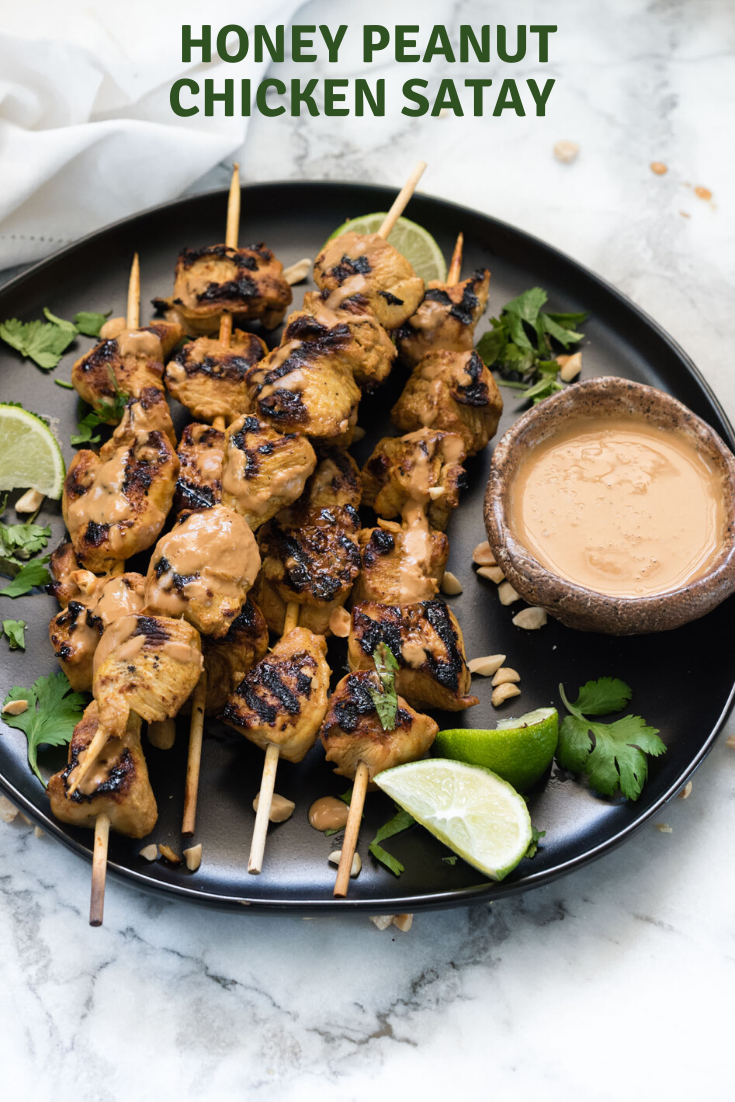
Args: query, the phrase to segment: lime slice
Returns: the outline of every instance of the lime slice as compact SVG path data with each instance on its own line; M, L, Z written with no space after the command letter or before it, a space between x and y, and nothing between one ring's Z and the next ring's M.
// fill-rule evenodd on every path
M487 769L447 759L429 759L410 763L380 772L374 779L376 784L427 829L466 861L492 879L501 880L516 867L525 854L532 840L531 820L524 800L508 783Z
M446 281L447 269L443 255L435 239L422 227L406 218L400 217L387 239L411 264L417 274L427 283L433 280ZM360 234L369 234L378 232L386 216L384 211L348 220L332 233L329 240L350 231Z
M41 418L17 406L0 403L0 491L19 489L33 489L53 499L61 498L65 473L65 465L58 443L48 426Z
M552 761L558 743L558 714L555 708L541 708L519 717L503 719L493 730L467 729L453 729L439 732L434 743L435 750L439 756L482 766L496 773L520 792L526 792L543 776Z

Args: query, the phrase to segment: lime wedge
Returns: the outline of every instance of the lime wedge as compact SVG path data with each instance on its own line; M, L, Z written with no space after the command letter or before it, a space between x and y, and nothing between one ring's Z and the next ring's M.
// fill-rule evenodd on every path
M404 217L400 217L387 239L411 264L417 274L427 283L432 280L446 281L447 269L443 255L436 241L424 228ZM330 236L329 240L350 231L360 234L369 234L378 232L386 216L384 211L348 220L335 230Z
M520 792L525 792L541 778L551 764L558 743L558 714L555 708L541 708L519 717L503 719L494 730L471 729L453 729L439 732L434 743L435 752L443 757L483 766L497 774Z
M19 489L33 489L53 499L61 498L65 473L65 464L58 444L52 432L42 419L18 406L0 404L0 491Z
M508 783L487 769L447 759L427 759L385 770L374 777L375 783L421 824L467 862L492 879L501 880L516 867L524 856L532 839L531 819L524 800Z

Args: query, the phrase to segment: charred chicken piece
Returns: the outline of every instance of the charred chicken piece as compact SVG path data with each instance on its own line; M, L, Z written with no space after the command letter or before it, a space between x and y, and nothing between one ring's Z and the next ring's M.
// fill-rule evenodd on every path
M462 437L468 457L482 451L497 430L503 404L496 382L476 351L455 352L445 350L429 354L416 366L391 414L392 421L401 432L409 432L425 427L456 433Z
M267 654L269 638L267 625L260 608L248 597L239 615L232 623L226 635L219 637L205 636L202 641L205 668L207 672L207 691L205 713L210 716L220 713L246 673Z
M180 468L173 503L173 511L208 509L222 501L222 471L225 434L211 425L191 423L184 428L177 452Z
M105 460L122 445L133 444L142 434L156 432L165 435L174 449L176 448L176 437L168 403L163 390L147 386L136 398L132 398L126 403L121 420L110 438L100 449L100 456Z
M86 595L80 591L79 599L71 599L65 608L52 619L49 626L49 637L57 658L74 691L91 691L93 679L93 662L95 651L104 631L113 621L121 616L141 611L143 607L144 578L135 572L101 579L92 576L97 584Z
M478 703L478 698L470 694L471 676L466 661L462 632L456 619L442 600L434 599L403 607L364 603L354 606L348 645L348 660L351 671L374 669L373 654L379 642L385 642L401 667L396 676L396 689L415 707L437 708L449 711L458 711Z
M221 715L221 719L264 750L269 743L278 744L282 758L292 762L300 762L313 745L327 710L327 694L331 672L326 660L326 643L324 638L298 626L278 642L267 656L247 673L228 701Z
M183 335L183 328L176 323L160 321L149 326L131 330L124 328L113 337L103 340L73 364L71 380L79 395L95 409L110 424L115 424L119 418L115 413L116 400L118 392L137 398L147 386L163 390L164 360Z
M58 545L51 555L48 567L53 579L46 587L49 594L55 597L62 609L66 608L69 602L82 596L75 577L81 568L71 542L67 541Z
M93 692L99 707L100 721L112 736L124 731L129 711L135 712L148 722L158 722L176 715L195 687L203 667L200 635L187 621L159 616L132 614L115 620L105 632L97 648L94 659Z
M361 522L355 508L360 504L361 484L358 469L353 459L343 450L331 447L323 449L322 456L301 497L294 505L282 510L259 531L259 543L263 565L258 592L262 597L264 614L271 630L280 633L284 625L286 602L292 601L309 608L309 619L300 622L319 634L328 634L330 613L345 603L360 568L360 557L357 540ZM269 599L269 589L279 597L280 601Z
M315 260L314 278L320 290L328 292L327 304L330 309L335 309L346 299L358 294L364 297L378 322L386 329L396 329L414 314L424 295L424 282L416 274L409 262L391 245L377 234L360 235L350 231L329 242Z
M459 491L465 484L462 462L466 454L464 442L458 434L424 428L401 437L388 437L380 440L362 470L363 488L363 504L372 507L381 517L390 518L400 515L409 503L426 505L429 524L442 532L447 524L452 511L459 504Z
M393 335L401 362L413 368L429 353L444 350L461 352L472 350L474 343L474 330L487 305L490 273L487 269L478 269L468 279L453 285L432 281L427 286L424 298L417 310Z
M365 671L349 674L340 681L330 699L328 711L319 735L326 751L326 760L336 763L335 774L354 779L359 762L365 762L370 780L383 770L419 759L429 750L438 730L438 724L428 716L415 711L402 697L398 695L395 728L389 731L384 730L378 716L371 691L382 690L376 672Z
M305 296L302 310L290 314L282 339L282 344L292 340L311 341L325 341L329 333L336 334L337 330L347 329L348 338L342 344L341 355L350 363L356 383L365 392L371 392L389 375L396 357L396 348L388 334L372 314L366 300L361 295L348 299L335 309L330 309L326 304L329 294L309 292Z
M298 432L312 437L349 445L357 418L357 408L360 395L346 351L351 338L346 327L337 326L316 339L293 339L281 345L250 370L247 377L247 391L253 412L283 433Z
M299 497L316 464L316 453L305 436L294 433L282 435L264 421L254 416L244 415L231 424L226 432L222 473L222 503L242 515L253 531Z
M68 794L69 781L77 765L84 760L84 754L100 725L97 701L92 701L72 733L67 766L49 779L48 791L52 812L57 819L75 826L94 829L97 816L104 813L109 816L112 829L133 838L141 838L150 833L157 820L157 806L151 787L140 738L141 718L130 712L124 732L108 740L93 766L72 794Z
M430 599L439 591L449 553L449 542L444 533L426 527L416 528L391 524L361 531L359 537L361 551L362 567L352 593L353 603L365 601L391 605L402 605Z
M89 450L80 450L70 465L66 476L62 501L63 515L79 564L96 573L110 572L115 564L151 546L159 535L171 506L179 468L177 456L165 431L147 428L143 410L140 419L133 415L124 420L99 454Z
M247 321L259 320L265 329L274 329L281 323L292 298L291 288L283 277L283 265L264 244L235 248L222 244L196 249L185 249L180 253L176 267L173 298L166 300L154 300L157 309L170 309L181 322L189 335L196 336L218 333L222 312L232 313L235 326Z
M249 409L245 383L245 377L249 369L268 353L267 346L258 335L234 329L229 345L225 346L216 338L202 337L184 345L167 364L164 374L165 384L170 394L186 407L194 417L210 422L220 416L229 420Z
M146 607L153 613L186 619L204 635L225 636L239 613L260 569L260 557L252 531L240 514L216 504L209 510L180 514L171 532L160 539L150 559L145 588Z

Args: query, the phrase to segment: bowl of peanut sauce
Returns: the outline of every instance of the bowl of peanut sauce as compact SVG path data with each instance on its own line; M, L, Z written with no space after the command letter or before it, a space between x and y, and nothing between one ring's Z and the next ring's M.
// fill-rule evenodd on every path
M527 602L540 607L569 627L615 635L643 634L673 629L707 614L735 590L735 457L715 431L683 404L662 391L621 378L603 377L574 384L525 413L505 434L495 449L485 499L484 514L489 543L506 579Z

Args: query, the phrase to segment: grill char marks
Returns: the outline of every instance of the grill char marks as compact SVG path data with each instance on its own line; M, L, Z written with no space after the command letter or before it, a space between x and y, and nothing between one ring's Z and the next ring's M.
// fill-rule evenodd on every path
M487 305L490 273L484 269L477 269L467 280L451 285L437 282L426 289L424 299L415 313L394 334L400 359L409 367L414 367L429 354L443 350L458 352L470 351L473 347L475 327Z
M465 364L464 369L472 380L470 384L457 386L454 397L462 404L480 407L488 406L490 399L489 385L483 380L484 365L478 353L474 350Z
M336 699L331 706L337 725L347 733L354 733L357 729L361 717L373 716L377 714L373 696L376 686L369 674L350 674L344 681L343 695L336 695ZM411 715L403 708L399 707L396 712L395 728L408 728L411 723Z
M324 639L303 628L296 628L278 642L271 652L247 673L222 710L222 720L264 749L269 743L277 744L283 757L290 761L300 761L315 740L327 707L327 693L330 671L326 661L326 644Z
M174 511L209 509L221 501L221 472L224 449L224 433L208 425L190 423L184 429L177 453L179 459L180 469L174 500Z
M349 663L352 670L371 670L374 665L372 655L380 642L386 643L401 667L396 676L396 689L414 706L438 707L448 710L460 710L477 702L477 698L468 695L471 679L467 668L461 631L456 620L443 601L434 599L407 606L390 606L367 602L354 606L349 643Z

